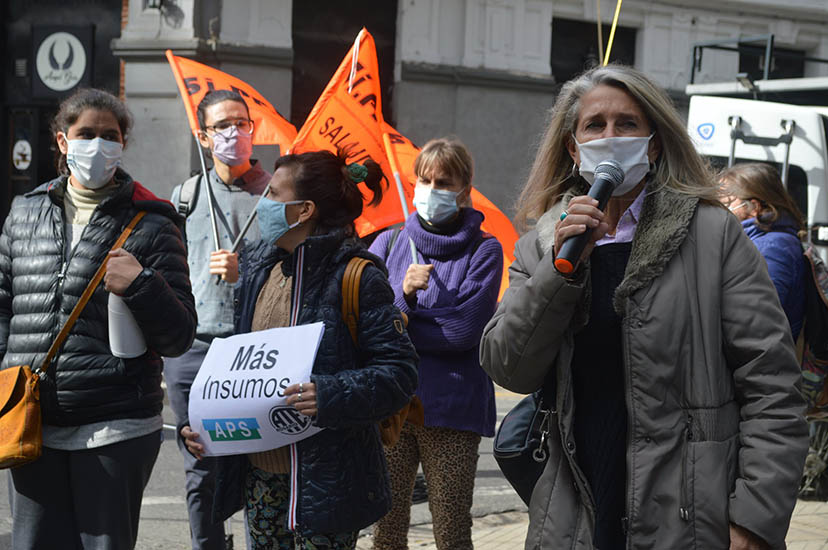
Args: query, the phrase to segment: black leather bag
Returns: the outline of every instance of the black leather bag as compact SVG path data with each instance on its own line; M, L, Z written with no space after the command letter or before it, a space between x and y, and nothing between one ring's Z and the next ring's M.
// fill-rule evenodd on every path
M548 460L546 441L549 435L549 422L553 421L555 411L550 407L544 405L540 390L522 399L503 419L494 438L493 449L494 457L505 477L524 502L528 505L534 488Z

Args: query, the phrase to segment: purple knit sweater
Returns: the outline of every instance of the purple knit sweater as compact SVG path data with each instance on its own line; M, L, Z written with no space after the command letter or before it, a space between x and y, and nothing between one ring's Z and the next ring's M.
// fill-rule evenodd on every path
M470 431L489 437L493 436L496 413L493 384L479 364L479 344L484 327L495 311L502 271L502 248L498 241L481 232L480 225L484 217L479 211L464 207L457 231L450 234L431 233L422 227L415 212L408 218L389 255L387 250L393 231L388 231L378 236L370 248L371 252L386 260L396 305L409 316L408 332L420 357L418 395L424 404L426 425ZM419 264L434 264L427 290L416 292L417 302L413 309L403 297L402 282L411 260L409 236L417 247Z

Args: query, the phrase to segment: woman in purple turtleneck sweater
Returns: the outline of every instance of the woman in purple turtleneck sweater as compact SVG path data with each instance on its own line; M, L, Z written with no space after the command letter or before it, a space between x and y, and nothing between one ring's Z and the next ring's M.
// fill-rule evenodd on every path
M386 450L391 481L393 506L390 513L376 524L374 532L374 550L406 548L413 486L418 466L422 463L427 483L437 549L471 549L471 507L480 436L494 436L495 412L493 384L480 365L478 350L483 328L495 311L502 271L502 249L498 241L479 229L484 216L469 206L473 166L471 157L465 146L457 140L437 139L426 144L415 162L416 184L414 202L417 212L407 218L404 228L383 233L372 244L370 251L385 259L397 306L409 316L408 332L420 357L418 395L425 408L425 426L404 425L399 443ZM413 264L409 238L417 248L417 262Z

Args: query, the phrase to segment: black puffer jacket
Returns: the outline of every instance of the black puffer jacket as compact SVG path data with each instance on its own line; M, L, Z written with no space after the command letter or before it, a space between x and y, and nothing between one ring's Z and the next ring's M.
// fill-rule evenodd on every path
M162 409L161 356L177 356L189 349L195 335L196 315L189 281L186 254L178 225L180 218L170 203L159 199L119 169L115 177L120 188L97 207L69 259L64 263L64 222L63 197L68 177L63 176L15 199L0 236L0 368L21 365L40 366L50 346L103 259L125 227L139 210L148 211L123 246L144 266L153 269L152 277L138 276L123 296L144 334L149 351L134 359L118 359L110 353L108 334L108 294L100 284L41 382L41 399L44 424L70 426L122 418L144 418L159 414Z
M272 268L280 259L285 273L293 275L293 295L300 293L299 325L323 321L325 329L310 377L317 387L318 414L314 424L327 429L297 444L299 466L296 493L296 530L304 534L349 532L368 526L386 514L391 504L387 467L376 422L388 417L407 403L417 388L417 355L405 329L381 261L353 238L348 238L341 232L308 238L291 256L264 243L242 255L241 268L242 278L236 290L236 333L249 332L258 295ZM246 456L221 457L215 497L214 519L225 519L242 506L243 484L248 462ZM341 313L341 284L346 265L353 256L367 257L375 263L366 267L360 282L358 336L359 348L355 347ZM301 276L296 276L294 262L301 252L304 256Z

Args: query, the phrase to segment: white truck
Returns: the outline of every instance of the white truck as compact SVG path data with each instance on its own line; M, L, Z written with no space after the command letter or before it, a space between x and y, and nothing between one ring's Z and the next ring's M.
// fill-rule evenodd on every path
M815 245L824 259L828 262L828 107L803 106L765 101L702 95L691 95L688 116L688 130L699 151L711 160L714 165L722 168L740 162L767 162L777 167L788 190L807 219L809 241Z

